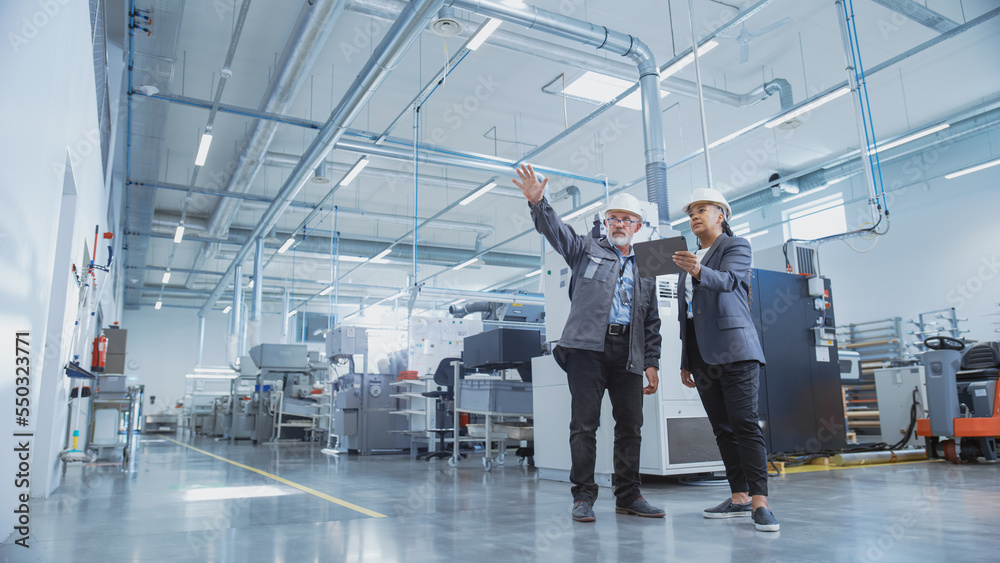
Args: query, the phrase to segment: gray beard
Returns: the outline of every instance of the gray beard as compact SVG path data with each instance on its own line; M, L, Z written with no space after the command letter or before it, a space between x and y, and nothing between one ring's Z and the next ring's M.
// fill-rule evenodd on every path
M614 246L627 246L631 243L633 236L631 235L620 235L610 234L608 238Z

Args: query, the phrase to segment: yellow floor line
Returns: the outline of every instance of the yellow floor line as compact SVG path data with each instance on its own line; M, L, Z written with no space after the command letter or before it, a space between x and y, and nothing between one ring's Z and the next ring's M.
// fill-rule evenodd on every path
M885 467L908 464L935 462L942 461L938 460L923 459L925 460L920 460L890 463L875 463L859 465L845 466L823 465L804 465L784 468L784 473L788 474L838 470L849 469L855 469L879 467Z
M367 509L351 503L331 496L316 490L255 468L230 460L170 438L163 436L167 440L213 458L217 459L277 481L302 491L328 501L375 518L384 518L386 515Z

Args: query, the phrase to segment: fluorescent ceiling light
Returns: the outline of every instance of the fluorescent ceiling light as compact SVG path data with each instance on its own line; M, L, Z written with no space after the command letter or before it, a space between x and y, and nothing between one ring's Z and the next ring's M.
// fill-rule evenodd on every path
M659 73L661 81L662 80L676 73L694 61L694 53L691 52ZM698 47L698 56L701 57L719 45L719 43L714 40L710 40Z
M340 255L337 259L345 262L360 263L368 261L368 258L356 256L348 255Z
M987 162L968 168L945 175L945 179L951 179L975 172L998 165L1000 165L1000 159Z
M155 302L154 309L158 310L161 309L162 305L162 301L159 300Z
M236 378L237 376L236 374L228 375L210 375L194 373L189 373L184 377L195 379L225 379L230 380Z
M769 231L767 229L753 233L750 233L742 235L738 235L738 236L742 236L742 238L749 240L754 238L768 233Z
M453 269L456 271L462 269L474 263L479 259L477 258L473 258L471 259L466 261L458 265Z
M373 262L381 260L391 252L391 248L387 248L372 258Z
M227 314L232 310L232 306L231 305L227 305L222 311L223 314Z
M674 227L678 225L689 221L689 217L685 216L681 218L670 222L670 226Z
M162 284L165 284L169 282L171 275L172 274L168 271L163 274L161 281Z
M284 242L277 252L280 254L284 254L296 241L295 237L290 237Z
M184 496L184 501L217 500L236 499L266 497L279 496L291 494L291 492L276 486L265 485L261 486L229 487L209 487L196 489L185 491Z
M325 288L319 293L320 296L324 296L329 294L333 291L334 287L333 286L329 286Z
M297 314L297 310L292 310L285 316L289 318L296 315Z
M781 115L764 124L766 128L773 128L792 119L810 111L851 91L848 86L844 86L796 109Z
M887 150L945 129L951 126L949 123L942 123L937 125L916 133L909 135L888 143L874 147L870 147L870 154L873 154L879 151Z
M254 285L254 280L252 277L247 284L247 289L253 289Z
M524 276L526 278L530 278L536 276L540 274L542 270L539 269L529 273Z
M496 181L491 180L478 189L475 190L467 195L464 199L459 202L459 205L463 206L467 205L489 191L497 185Z
M179 224L176 228L175 233L173 240L174 243L179 243L182 241L183 235L185 231L185 228L183 224Z
M592 71L587 71L565 87L564 93L570 96L591 100L601 103L608 103L627 89L633 86L634 82L613 77ZM615 105L636 110L641 110L641 95L638 89ZM660 91L661 98L666 96L670 92Z
M343 179L340 183L341 186L345 186L354 180L367 165L370 162L366 156L358 160L353 167Z
M465 46L468 49L474 51L478 49L486 40L499 26L504 21L494 18L490 18L482 27L468 42Z
M204 133L201 138L195 161L195 166L203 166L205 163L213 137L210 133Z
M602 204L598 202L582 208L568 214L562 217L563 220L566 221L573 219L596 208L601 206Z
M759 122L747 126L716 141L708 145L708 147L710 150L715 148L721 145L729 142L749 131L756 128L759 124Z

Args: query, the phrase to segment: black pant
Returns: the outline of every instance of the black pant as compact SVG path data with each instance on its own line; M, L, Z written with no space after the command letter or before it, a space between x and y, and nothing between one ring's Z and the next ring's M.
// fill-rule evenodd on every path
M697 386L701 400L713 428L732 492L747 492L751 495L767 495L767 471L766 448L758 418L759 363L755 360L733 362L729 364L711 365L705 363L699 351L693 322L689 318L686 329L686 341L689 369Z
M619 505L631 504L640 494L639 458L641 437L640 432L643 420L643 376L628 372L626 368L629 350L629 337L627 333L622 335L606 335L603 352L574 349L567 356L567 370L572 408L570 427L570 445L572 465L570 473L574 501L587 500L593 504L599 493L594 477L596 458L596 433L600 420L601 403L606 389L610 398L615 425L614 456L614 492Z

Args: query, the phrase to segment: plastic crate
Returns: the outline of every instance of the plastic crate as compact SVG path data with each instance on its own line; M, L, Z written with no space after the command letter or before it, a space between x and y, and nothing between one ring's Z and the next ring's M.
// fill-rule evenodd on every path
M498 380L486 380L464 379L460 381L459 409L475 411L501 413L532 414L532 387L530 383Z

